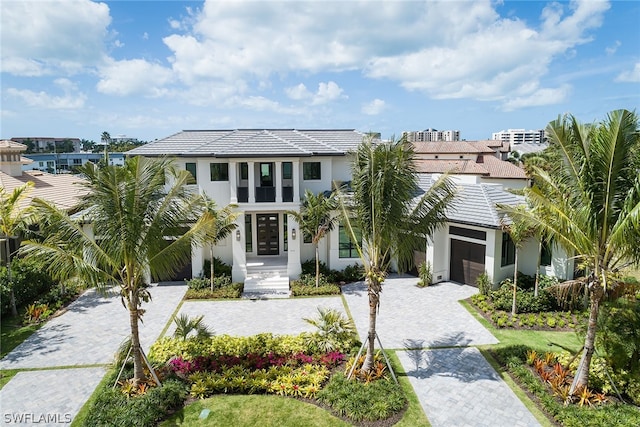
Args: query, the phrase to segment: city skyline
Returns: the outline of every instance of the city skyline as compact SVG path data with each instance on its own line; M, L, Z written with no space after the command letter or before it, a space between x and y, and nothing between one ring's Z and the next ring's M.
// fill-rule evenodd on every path
M187 129L280 128L351 128L364 132L380 132L383 138L428 128L460 130L460 139L490 139L492 133L508 129L540 130L560 114L571 113L586 122L603 119L607 112L619 108L636 109L640 103L640 3L623 1L519 2L462 1L342 2L320 2L106 1L6 1L1 2L2 86L1 139L32 136L73 137L98 141L102 132L150 141Z

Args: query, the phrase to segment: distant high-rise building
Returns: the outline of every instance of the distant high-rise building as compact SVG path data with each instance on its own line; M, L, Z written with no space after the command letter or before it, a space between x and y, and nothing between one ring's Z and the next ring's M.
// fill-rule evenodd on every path
M511 144L534 143L542 143L546 142L545 132L543 129L526 131L523 129L509 129L500 131L501 132L492 133L492 139L510 143Z
M403 132L403 136L405 136L409 142L423 142L446 141L460 141L460 131L454 130L438 131L438 130L430 128L422 131L407 131Z

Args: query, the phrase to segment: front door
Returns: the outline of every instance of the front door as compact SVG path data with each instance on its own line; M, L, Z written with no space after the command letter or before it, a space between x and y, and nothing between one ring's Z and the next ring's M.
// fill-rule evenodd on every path
M279 255L279 227L278 214L275 213L271 214L256 214L257 226L257 242L258 246L257 251L257 255Z

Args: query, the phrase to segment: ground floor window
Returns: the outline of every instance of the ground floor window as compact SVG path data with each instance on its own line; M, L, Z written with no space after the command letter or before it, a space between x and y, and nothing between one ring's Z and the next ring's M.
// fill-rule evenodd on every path
M551 246L548 241L543 241L541 246L540 261L540 265L543 266L551 266L552 256L552 250Z
M352 240L349 231L348 227L341 223L340 223L339 228L339 258L358 258L359 256L356 243ZM360 245L362 238L361 233L358 229L354 229L354 234Z
M288 224L288 216L285 212L285 214L283 214L283 249L285 252L288 251L288 228L287 230Z
M502 245L501 266L503 267L509 265L515 264L515 251L516 249L514 244L508 233L502 233Z
M250 214L245 214L245 251L248 253L253 252L252 245L252 219Z

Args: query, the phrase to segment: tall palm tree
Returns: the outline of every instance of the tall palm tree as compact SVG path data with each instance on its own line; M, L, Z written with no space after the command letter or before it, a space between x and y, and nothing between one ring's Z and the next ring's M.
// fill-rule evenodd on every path
M600 305L610 285L611 275L629 263L640 261L640 170L638 120L636 113L625 110L617 110L609 113L605 119L596 124L582 124L573 116L560 117L549 123L546 130L550 140L550 148L561 159L550 173L534 166L535 187L526 190L525 195L533 209L527 212L510 211L510 215L527 221L544 232L548 237L574 255L588 271L589 275L579 281L589 289L589 319L582 358L571 391L588 385L589 370L594 349Z
M205 197L205 210L212 216L213 222L213 229L211 232L212 237L209 241L210 261L210 287L212 292L214 288L215 267L214 264L214 248L217 243L227 237L238 226L235 222L240 215L239 211L234 213L233 209L237 206L231 204L219 209L218 210L216 202L209 198Z
M395 260L401 271L410 267L415 250L425 251L425 239L447 220L445 212L455 194L452 182L444 175L434 182L427 191L421 195L414 160L415 154L413 145L404 138L396 141L377 143L371 138L367 138L358 146L352 166L352 194L340 193L340 203L347 229L364 265L369 305L369 324L367 353L362 369L367 372L373 366L374 344L376 337L376 322L382 288L391 260ZM361 234L361 241L357 238L357 234Z
M315 194L307 188L300 211L287 211L287 214L291 216L296 220L303 235L311 236L315 251L315 264L316 278L315 276L316 287L318 287L320 274L319 255L319 243L335 226L339 218L333 214L337 207L337 203L335 195L333 192L327 196L323 193Z
M30 181L23 185L14 189L10 194L4 188L0 186L0 236L4 240L6 255L6 267L7 267L10 291L10 305L12 316L18 316L15 296L12 281L12 259L14 254L11 251L11 240L19 240L20 236L27 228L32 217L30 206L24 206L26 198L30 190L34 187L34 183Z
M103 289L119 286L121 298L129 313L132 351L134 360L134 382L145 380L138 325L143 314L142 303L150 301L149 280L168 278L181 264L189 259L192 244L203 244L212 238L212 215L206 210L203 198L184 187L191 175L186 171L178 171L168 159L155 160L136 157L127 160L123 166L106 166L101 168L90 163L80 168L86 179L85 185L89 191L80 204L84 214L82 220L77 220L43 200L34 199L34 206L45 220L42 226L42 242L28 241L23 247L24 255L47 262L49 272L57 279L78 277L90 285ZM82 221L87 221L92 225L93 233L84 232Z

